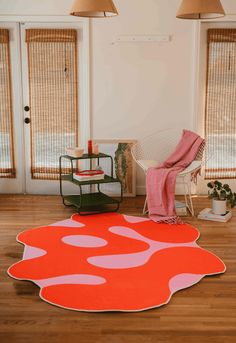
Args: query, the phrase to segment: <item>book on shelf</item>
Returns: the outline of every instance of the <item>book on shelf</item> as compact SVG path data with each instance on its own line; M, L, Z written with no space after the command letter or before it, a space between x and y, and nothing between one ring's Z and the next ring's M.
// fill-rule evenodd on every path
M105 174L103 170L82 170L84 171L80 171L73 173L73 178L76 180L81 181L79 182L86 181L92 181L103 180L105 176Z
M221 215L215 214L213 213L211 208L206 208L199 213L198 218L198 219L214 221L223 222L227 222L232 217L232 213L231 211L227 211L225 214Z

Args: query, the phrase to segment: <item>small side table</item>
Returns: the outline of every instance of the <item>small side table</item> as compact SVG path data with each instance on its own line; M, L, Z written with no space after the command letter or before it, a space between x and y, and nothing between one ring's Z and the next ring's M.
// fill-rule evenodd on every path
M68 155L64 155L60 156L59 160L60 182L60 194L63 200L63 204L66 206L72 206L76 207L80 215L84 215L100 213L107 212L113 212L118 211L120 204L123 199L123 194L122 183L118 178L113 176L113 160L112 156L101 153L97 154L99 155L91 154L85 154L81 157L76 158ZM76 166L76 161L81 160L97 160L97 164L99 167L101 159L110 159L111 167L110 171L110 175L105 175L103 180L80 181L76 180L73 176L77 169ZM100 190L100 184L107 184L110 183L120 183L120 194L119 199L116 199L107 195ZM63 195L63 182L67 181L71 182L79 187L79 195ZM69 173L63 174L62 162L63 158L70 161L70 169ZM96 185L96 192L84 193L83 186L87 186L90 185Z

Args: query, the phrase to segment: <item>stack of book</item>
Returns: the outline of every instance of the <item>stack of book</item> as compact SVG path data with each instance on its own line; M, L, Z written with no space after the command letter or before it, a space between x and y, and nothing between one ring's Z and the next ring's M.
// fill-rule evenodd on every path
M186 216L188 215L188 211L186 205L186 204L176 200L175 202L176 214L179 216Z
M73 174L73 178L81 182L86 181L92 181L103 180L105 175L103 170L85 170L84 171L80 171Z
M228 211L227 210L226 214L220 215L214 214L210 208L206 208L199 213L198 218L198 219L214 221L222 222L224 223L228 221L232 216L232 212Z

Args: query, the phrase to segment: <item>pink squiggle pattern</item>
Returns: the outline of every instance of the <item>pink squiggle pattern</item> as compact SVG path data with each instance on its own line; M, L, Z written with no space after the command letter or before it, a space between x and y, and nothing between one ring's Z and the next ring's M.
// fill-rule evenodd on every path
M115 234L137 240L142 241L148 244L149 248L146 250L141 252L129 254L123 254L100 256L96 256L90 257L86 260L92 265L103 268L115 269L132 268L144 265L151 257L154 254L158 251L169 248L178 247L198 247L196 242L182 243L172 243L158 242L145 237L134 230L126 227L112 227L108 230Z
M25 245L25 247L23 255L23 260L28 260L40 257L45 255L48 253L44 250L39 248L28 246L30 245Z
M205 275L193 274L189 274L185 273L187 274L179 274L173 277L169 282L169 288L172 294L182 289L190 287L199 282Z
M116 255L96 256L88 258L87 261L91 264L98 267L102 268L115 269L119 269L134 268L145 264L153 254L156 250L150 249L146 250L146 251L138 253L128 254Z
M34 280L35 283L41 288L54 285L78 284L93 285L100 285L106 283L106 279L105 278L93 275L85 274L76 274L72 275L65 275L46 279L40 280Z
M147 238L131 228L118 226L114 226L109 228L109 231L113 233L117 234L121 236L126 237L137 240L147 243L150 247L155 247L159 249L159 250L171 247L179 247L177 246L185 247L189 247L187 246L194 247L198 247L195 241L187 243L177 243L161 242Z
M123 215L125 220L129 223L137 223L146 222L150 220L149 218L137 217L125 215Z
M54 226L67 227L81 228L85 226L85 225L79 222L69 219L61 221L51 224L50 226Z
M107 241L101 238L93 236L85 235L69 235L71 236L66 236L62 238L62 241L66 244L77 247L91 248L102 247L107 245L108 243Z

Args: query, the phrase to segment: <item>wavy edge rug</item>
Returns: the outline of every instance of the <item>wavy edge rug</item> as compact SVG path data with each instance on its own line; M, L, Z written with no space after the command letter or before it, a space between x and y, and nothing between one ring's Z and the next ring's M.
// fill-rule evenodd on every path
M40 286L40 279L37 281L31 278L24 278L15 276L10 270L15 266L26 260L32 260L36 258L39 258L45 255L45 250L28 245L19 238L23 234L37 230L48 228L62 227L68 229L76 228L80 229L84 226L83 222L87 217L76 215L72 215L70 219L64 220L47 226L43 226L23 231L17 235L16 241L24 246L23 256L21 261L15 263L8 268L7 273L12 278L21 281L29 281L40 287L39 295L42 300L50 304L63 309L85 312L140 312L161 307L169 303L173 295L177 292L193 286L200 282L204 277L222 274L226 271L226 267L223 261L217 256L211 252L198 246L197 242L200 237L200 233L198 229L188 224L176 225L179 227L187 226L189 228L194 229L197 234L192 243L194 243L195 247L209 254L222 264L222 270L216 272L200 274L188 273L177 274L169 280L168 286L170 290L170 294L167 300L152 306L133 309L119 309L115 308L97 309L87 309L82 307L80 308L75 308L61 305L51 301L44 297L42 294L44 288ZM144 223L153 222L146 218L130 216L114 213L108 214L98 214L91 217L96 220L97 216L103 217L106 216L116 216L123 217L127 224L128 229L130 224ZM173 229L173 225L154 223L154 226L169 228ZM53 278L55 282L63 276L58 276ZM72 285L68 277L68 284L62 284L65 285ZM181 247L186 243L174 243L177 244L182 244ZM74 219L74 218L78 219L79 217L80 222ZM73 276L78 275L79 274L74 274ZM165 248L159 250L165 250ZM99 236L99 231L97 233Z

